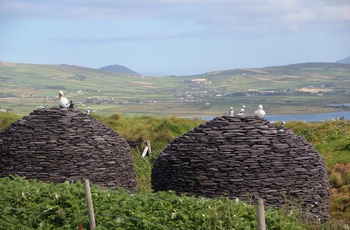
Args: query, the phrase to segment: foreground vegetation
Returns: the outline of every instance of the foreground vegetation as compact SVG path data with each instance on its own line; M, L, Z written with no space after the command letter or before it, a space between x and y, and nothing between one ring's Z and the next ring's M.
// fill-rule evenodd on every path
M226 229L256 229L257 225L255 207L242 202L225 198L218 199L196 198L176 195L172 192L162 192L133 195L121 190L103 190L96 187L91 187L95 213L97 229ZM87 214L83 183L66 183L54 185L36 181L28 181L17 177L13 178L0 178L0 195L0 224L2 229L77 229L80 223L84 224L84 229L88 229L89 224ZM267 208L266 213L266 221L267 229L308 229L307 225L297 221L296 215L286 215L282 210L278 211ZM314 223L315 227L320 225Z
M152 193L150 182L152 165L159 153L175 138L187 132L204 121L196 119L181 119L176 117L162 118L145 116L139 117L124 117L118 113L109 117L94 116L99 120L114 129L131 144L137 178L139 194L134 195L121 190L103 190L96 187L91 188L93 197L98 229L231 229L257 229L255 207L245 203L224 198L218 199L196 198L177 195L171 192ZM79 183L47 184L35 181L28 181L21 178L0 178L0 225L7 229L75 229L81 222L86 229L88 225L83 185ZM266 213L267 229L342 229L340 222L350 223L350 121L330 121L319 123L289 122L285 125L295 133L310 141L324 158L330 174L331 191L330 206L330 211L332 222L324 225L311 222L301 222L297 212L293 213L268 209ZM0 113L0 128L3 129L20 117L10 113ZM140 156L146 140L151 140L153 154L145 159Z

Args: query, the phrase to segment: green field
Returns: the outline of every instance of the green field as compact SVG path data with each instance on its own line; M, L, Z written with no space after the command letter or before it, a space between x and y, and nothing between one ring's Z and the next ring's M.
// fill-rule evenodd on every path
M18 64L14 66L6 66L0 65L0 108L24 115L39 107L57 107L58 90L63 90L67 98L72 100L76 108L83 110L87 107L92 108L93 112L102 115L109 115L115 113L122 113L126 115L188 116L221 115L225 114L232 105L237 112L244 103L246 107L246 114L253 114L259 104L263 104L267 114L290 114L331 112L350 109L347 107L330 107L329 104L344 104L349 103L350 83L350 64L322 63L306 63L286 66L216 71L190 76L165 76L161 77L111 73L89 68L67 65L44 65Z

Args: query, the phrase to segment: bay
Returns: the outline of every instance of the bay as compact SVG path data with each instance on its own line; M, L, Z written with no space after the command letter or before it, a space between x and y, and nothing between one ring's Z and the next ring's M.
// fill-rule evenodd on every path
M293 121L314 122L319 122L329 120L338 120L339 118L343 118L346 120L350 120L350 111L344 111L340 112L323 113L315 114L306 114L286 115L267 115L263 118L271 122L288 121ZM198 118L200 118L204 120L211 120L215 118L215 116L202 116Z

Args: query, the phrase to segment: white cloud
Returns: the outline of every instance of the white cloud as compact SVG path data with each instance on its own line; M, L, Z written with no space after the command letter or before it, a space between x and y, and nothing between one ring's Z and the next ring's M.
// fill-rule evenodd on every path
M337 21L350 22L350 4L340 4L342 5L338 5L328 6L324 7L321 12L324 13L325 18L326 18L331 21Z
M230 35L234 36L242 34L255 34L274 33L290 31L307 30L312 26L316 31L318 26L321 30L327 28L331 30L336 22L338 26L349 26L350 22L350 2L346 0L224 0L127 0L62 0L58 1L54 0L41 1L37 0L4 0L0 2L0 19L5 19L10 20L14 18L30 19L31 18L37 19L88 20L158 20L169 23L170 28L173 23L184 24L188 24L201 27L202 34ZM195 34L200 34L198 30Z
M176 33L159 33L157 34L141 35L127 36L123 36L115 37L117 36L104 37L100 37L96 36L92 37L85 37L81 36L57 38L57 37L48 38L47 40L50 41L67 44L77 44L81 45L86 44L100 44L124 42L145 41L163 40L170 39L180 37L183 35Z

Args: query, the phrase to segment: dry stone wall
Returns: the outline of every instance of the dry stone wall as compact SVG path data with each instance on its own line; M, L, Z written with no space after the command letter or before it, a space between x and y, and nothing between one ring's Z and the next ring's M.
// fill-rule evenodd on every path
M291 204L310 214L312 218L328 220L329 216L328 212L329 184L328 174L323 159L317 152L310 143L288 130L281 130L274 124L264 119L253 116L222 116L214 119L177 138L166 147L157 159L152 170L152 186L155 191L173 190L179 193L185 193L189 195L212 197L226 196L248 201L257 197L262 197L267 205L277 208L281 208Z
M103 187L121 187L133 192L137 192L136 183L136 179L130 147L125 140L110 128L93 118L76 110L60 110L57 108L35 110L29 115L9 126L7 129L0 133L0 176L4 177L10 174L24 176L31 179L36 179L48 182L59 182L80 180L84 178L88 179L94 184Z

